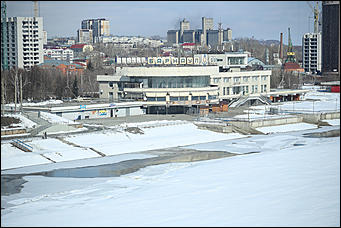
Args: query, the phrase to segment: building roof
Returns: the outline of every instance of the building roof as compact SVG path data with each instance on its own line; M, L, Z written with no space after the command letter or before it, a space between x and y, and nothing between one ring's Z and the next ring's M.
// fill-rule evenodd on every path
M250 63L254 62L255 63L259 65L260 65L264 66L265 64L260 60L256 58L252 57L248 57L248 65L252 65Z
M284 64L284 69L301 69L300 65L298 63L288 62Z
M87 44L74 44L73 46L72 44L70 48L73 49L78 48L82 48Z
M183 43L182 46L195 46L195 43Z
M84 67L78 64L74 63L73 64L67 61L62 60L46 59L43 61L45 62L38 65L44 66L43 65L58 66L62 64L66 65L67 66L71 65L75 65L77 69L78 68L82 68Z

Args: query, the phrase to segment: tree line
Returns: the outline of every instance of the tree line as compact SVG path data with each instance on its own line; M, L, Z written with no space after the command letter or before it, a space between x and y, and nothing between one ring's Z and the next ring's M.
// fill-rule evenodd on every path
M79 96L88 95L96 96L98 93L99 87L96 79L98 74L112 73L114 69L108 69L93 67L99 64L93 61L89 61L90 69L85 69L81 75L69 74L65 75L58 68L42 68L38 66L34 66L28 70L22 69L14 69L1 71L1 88L2 104L11 103L20 103L21 100L26 101L40 101L52 98L58 99L67 98L75 98Z

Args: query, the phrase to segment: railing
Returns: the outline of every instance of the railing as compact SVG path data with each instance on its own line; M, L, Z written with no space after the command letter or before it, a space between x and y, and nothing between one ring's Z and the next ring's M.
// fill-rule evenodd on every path
M26 152L31 152L33 151L33 147L25 143L18 139L16 139L12 141L11 144L22 150Z

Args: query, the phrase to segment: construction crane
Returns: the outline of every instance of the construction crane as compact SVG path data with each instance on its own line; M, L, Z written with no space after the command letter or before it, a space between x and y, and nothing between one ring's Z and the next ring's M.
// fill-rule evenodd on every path
M318 1L316 1L316 4L314 8L311 3L308 0L307 3L313 12L314 16L314 33L318 33L319 31L319 27L321 24L319 20L319 14L320 14L319 10L318 6L319 7Z
M37 1L33 1L34 5L34 17L39 17L40 16L39 13L40 13L39 10L39 2Z
M293 53L293 49L290 33L290 26L288 29L288 42L287 57L285 61L285 63L290 62L294 62L292 63L296 62L295 53L294 51Z

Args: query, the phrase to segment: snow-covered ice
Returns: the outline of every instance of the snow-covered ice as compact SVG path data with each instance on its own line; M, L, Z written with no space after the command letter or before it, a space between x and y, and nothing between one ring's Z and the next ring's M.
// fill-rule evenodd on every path
M255 129L264 133L268 133L283 132L296 131L310 129L317 128L317 126L313 124L303 123L295 123L291 124L287 124L274 126L260 127Z
M59 178L35 176L25 176L26 182L21 193L3 197L12 207L2 211L2 226L340 226L340 137L322 138L308 138L301 135L306 132L321 131L321 128L287 133L276 133L272 135L260 135L237 139L237 144L254 147L262 152L258 153L191 163L172 163L147 167L136 172L118 177L106 178ZM222 141L209 143L214 149L232 145L231 139ZM321 127L326 130L334 127Z
M1 197L7 204L6 209L1 211L1 226L326 226L340 226L340 137L306 137L304 133L321 132L340 128L340 119L326 120L331 126L320 126L302 123L257 128L269 135L256 135L224 134L198 129L194 124L187 122L169 122L128 124L124 127L138 126L143 130L144 134L133 134L123 131L123 126L95 133L69 136L63 139L82 147L73 146L56 139L34 140L28 143L36 148L34 153L24 153L6 143L1 144L1 167L22 167L17 169L2 170L2 174L26 173L50 170L58 168L91 166L147 157L152 155L132 154L133 152L179 146L183 148L210 151L226 151L240 155L218 159L196 162L172 163L145 167L139 171L117 177L93 178L75 178L32 176L22 177L27 181L20 193ZM339 110L339 94L313 92L308 93L304 99L314 99L314 111ZM310 112L313 104L311 100L278 104L282 108L288 110L295 108ZM253 109L255 115L264 115L265 107L259 106ZM90 149L91 147L105 154L115 156L101 157ZM61 161L53 164L39 154ZM77 157L83 160L71 160Z

